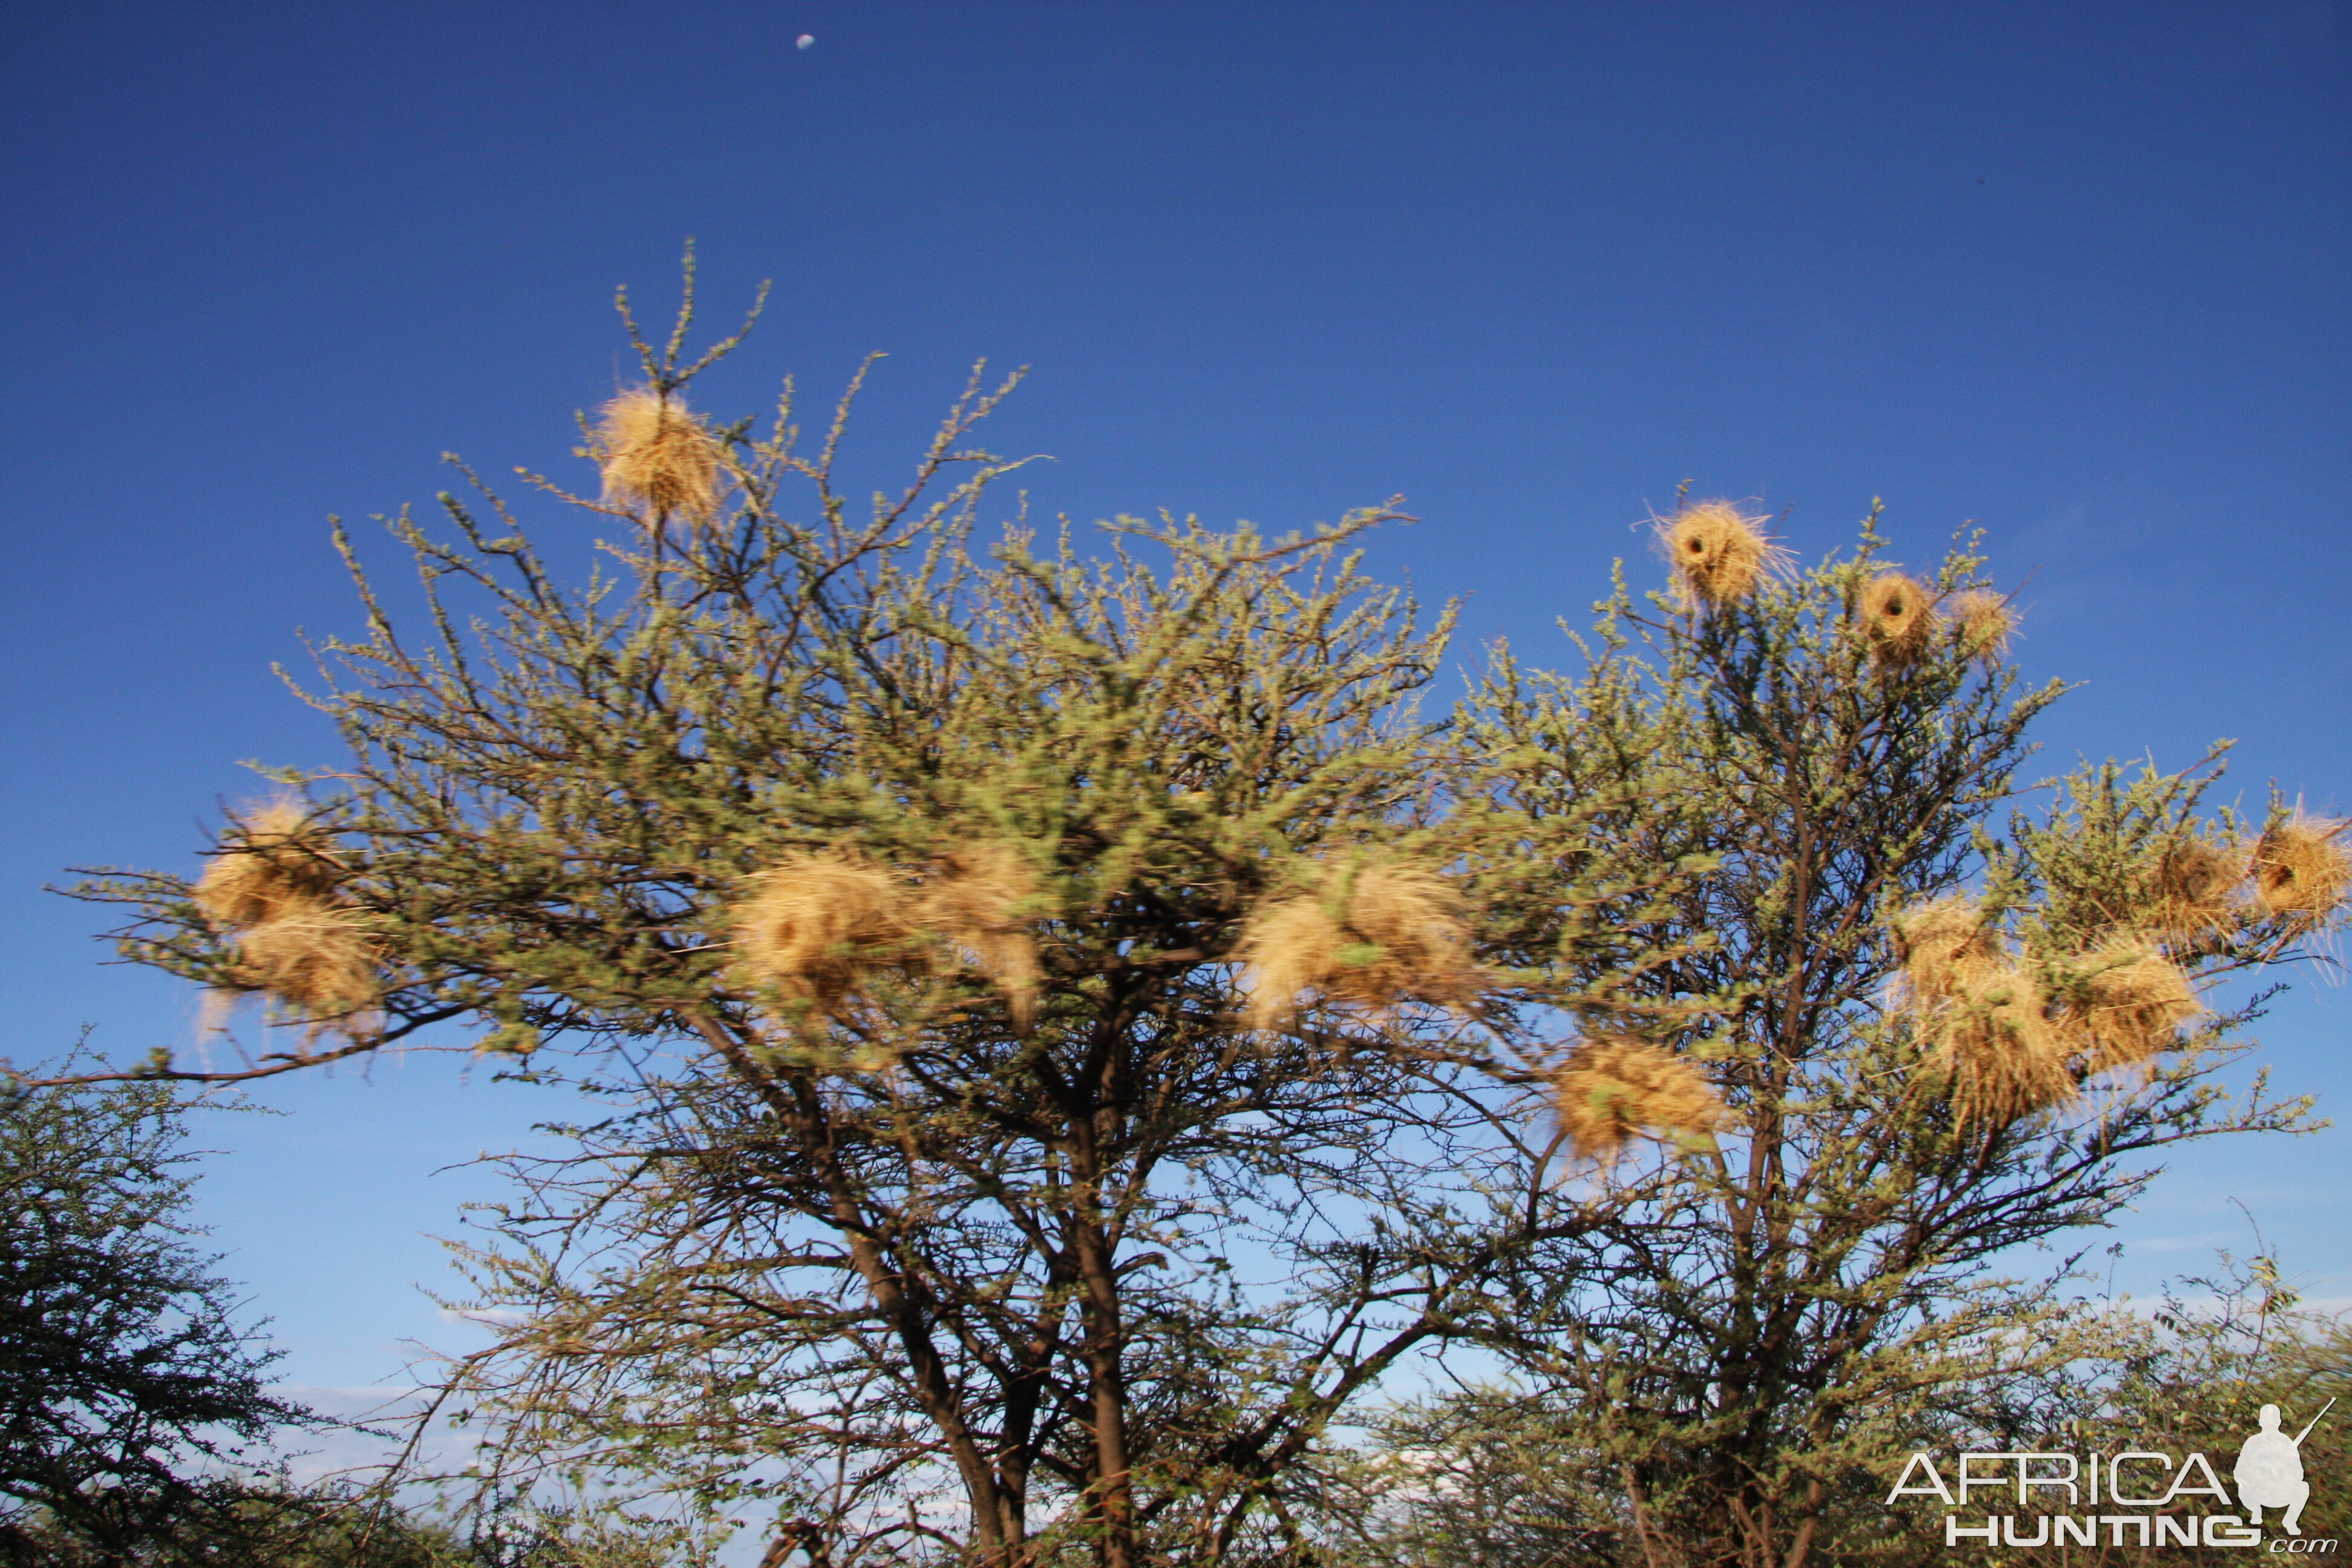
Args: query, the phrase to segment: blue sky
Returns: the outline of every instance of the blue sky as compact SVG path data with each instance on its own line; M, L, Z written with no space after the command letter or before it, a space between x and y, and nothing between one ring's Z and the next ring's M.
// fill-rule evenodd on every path
M69 863L193 865L204 821L255 787L237 760L329 763L333 738L269 671L302 658L296 633L356 629L323 524L431 500L440 452L581 477L570 421L623 374L613 287L666 310L682 239L697 237L714 322L774 279L768 321L701 401L751 412L787 369L823 401L868 350L887 350L852 459L882 483L980 356L1035 370L994 431L999 448L1055 456L1027 477L1038 507L1083 518L1162 507L1285 530L1402 491L1423 523L1381 541L1375 567L1467 603L1470 641L1507 632L1530 658L1567 658L1551 620L1580 617L1643 518L1684 480L1779 511L1799 552L1818 555L1883 495L1898 559L1926 563L1971 518L2027 610L2026 669L2084 681L2042 731L2054 767L2084 752L2187 763L2214 736L2240 740L2232 787L2352 809L2343 594L2352 550L2352 8L2318 0L2112 4L1207 4L117 5L10 10L0 391L11 834L0 850L11 1056L47 1055L87 1021L121 1055L190 1036L194 1006L181 986L100 962L101 913L39 893ZM221 1119L205 1212L305 1384L362 1385L394 1377L404 1339L464 1343L414 1285L444 1282L433 1243L494 1180L446 1165L517 1139L541 1101L436 1058L264 1089L284 1117ZM2133 1219L2118 1284L2141 1291L2249 1237L2238 1199L2317 1293L2352 1298L2344 1134L2189 1156ZM2280 1086L2352 1103L2352 996L2300 979L2265 1033Z

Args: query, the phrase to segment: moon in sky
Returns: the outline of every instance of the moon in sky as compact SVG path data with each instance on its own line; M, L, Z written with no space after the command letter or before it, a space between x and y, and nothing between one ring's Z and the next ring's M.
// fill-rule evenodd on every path
M796 49L805 50L811 47L815 41L814 35L803 34L795 41Z

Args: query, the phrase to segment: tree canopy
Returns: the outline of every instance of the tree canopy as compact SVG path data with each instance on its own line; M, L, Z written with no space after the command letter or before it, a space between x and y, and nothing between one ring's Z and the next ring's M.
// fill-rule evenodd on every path
M1919 577L1891 567L1874 512L1852 551L1802 571L1738 508L1703 501L1659 521L1668 591L1606 598L1579 669L1549 673L1497 647L1458 700L1433 701L1453 625L1369 576L1360 552L1394 503L1295 537L1120 518L1091 552L1074 528L986 521L1012 463L971 445L1008 384L972 381L901 489L857 502L836 479L849 399L811 448L786 397L771 424L711 422L685 395L730 340L690 360L691 291L671 336L637 344L645 380L583 426L601 495L538 487L608 531L606 569L567 584L508 499L442 497L443 525L391 520L424 579L415 614L396 616L342 530L368 630L323 647L318 691L351 755L227 822L203 876L117 872L85 890L136 908L124 952L271 1012L279 1045L218 1072L156 1055L149 1077L257 1078L461 1031L520 1076L574 1085L607 1112L567 1122L568 1152L514 1163L520 1189L466 1257L496 1342L452 1364L444 1407L486 1426L481 1483L587 1487L610 1508L774 1513L776 1554L818 1563L1311 1563L1330 1550L1334 1428L1413 1357L1469 1354L1518 1368L1573 1413L1572 1452L1617 1488L1582 1548L1610 1560L1801 1564L1876 1438L2003 1357L2035 1356L2036 1295L1990 1277L2010 1249L2103 1222L2181 1139L2298 1125L2300 1104L2225 1106L2213 1079L2254 1010L2206 1000L2231 974L2298 957L2334 919L2347 872L2336 823L2204 809L2210 774L2084 769L2040 813L2015 809L2031 721L2058 692L2021 690L2003 654L2014 616L1969 540Z
M318 1416L269 1391L266 1373L277 1356L240 1318L241 1304L194 1242L184 1109L172 1085L139 1083L10 1092L0 1103L0 1561L54 1563L82 1553L106 1563L211 1525L234 1504L239 1460L261 1453L281 1430L318 1424Z

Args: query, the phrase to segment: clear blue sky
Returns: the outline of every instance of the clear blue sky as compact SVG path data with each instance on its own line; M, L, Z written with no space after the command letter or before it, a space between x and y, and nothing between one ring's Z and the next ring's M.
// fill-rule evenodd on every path
M323 525L431 499L441 451L580 476L568 420L616 384L615 284L666 307L682 238L698 238L714 321L774 278L769 321L704 403L749 412L787 368L824 398L868 349L888 350L855 459L878 482L978 357L1036 366L995 439L1059 459L1031 476L1038 505L1084 517L1165 506L1286 530L1402 490L1426 522L1384 540L1375 563L1434 595L1470 595L1469 630L1565 658L1550 620L1580 614L1678 481L1787 510L1791 542L1818 554L1879 494L1902 559L1928 561L1962 520L1980 520L2005 582L2025 584L2027 669L2086 681L2043 731L2055 765L2084 751L2186 762L2212 736L2238 737L2236 784L2352 809L2345 595L2352 572L2352 8L2315 0L1995 4L82 4L9 9L0 441L7 572L7 1054L47 1055L87 1020L118 1054L189 1037L192 998L159 977L100 965L101 912L39 894L65 864L111 861L188 868L217 802L253 792L236 760L329 763L332 737L269 674L312 632L356 627ZM428 1172L520 1134L538 1100L429 1058L264 1089L289 1117L223 1119L205 1210L308 1384L389 1378L404 1336L465 1342L414 1290L481 1176ZM2134 1220L2118 1282L2140 1290L2247 1237L2237 1198L2319 1292L2352 1297L2345 1134L2190 1158ZM2352 1105L2352 994L2305 981L2278 1007L2267 1055L2283 1084Z

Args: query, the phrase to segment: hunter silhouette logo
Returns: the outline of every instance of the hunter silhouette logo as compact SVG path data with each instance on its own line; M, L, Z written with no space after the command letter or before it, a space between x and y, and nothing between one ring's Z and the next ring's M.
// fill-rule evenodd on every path
M2242 1443L2233 1475L2242 1506L2247 1510L2249 1524L2260 1525L2264 1508L2284 1509L2281 1525L2290 1536L2300 1536L2299 1518L2310 1496L2310 1485L2303 1472L2301 1444L2336 1402L2332 1397L2318 1414L2290 1439L2280 1431L2281 1412L2275 1404L2263 1404L2259 1412L2260 1429Z

